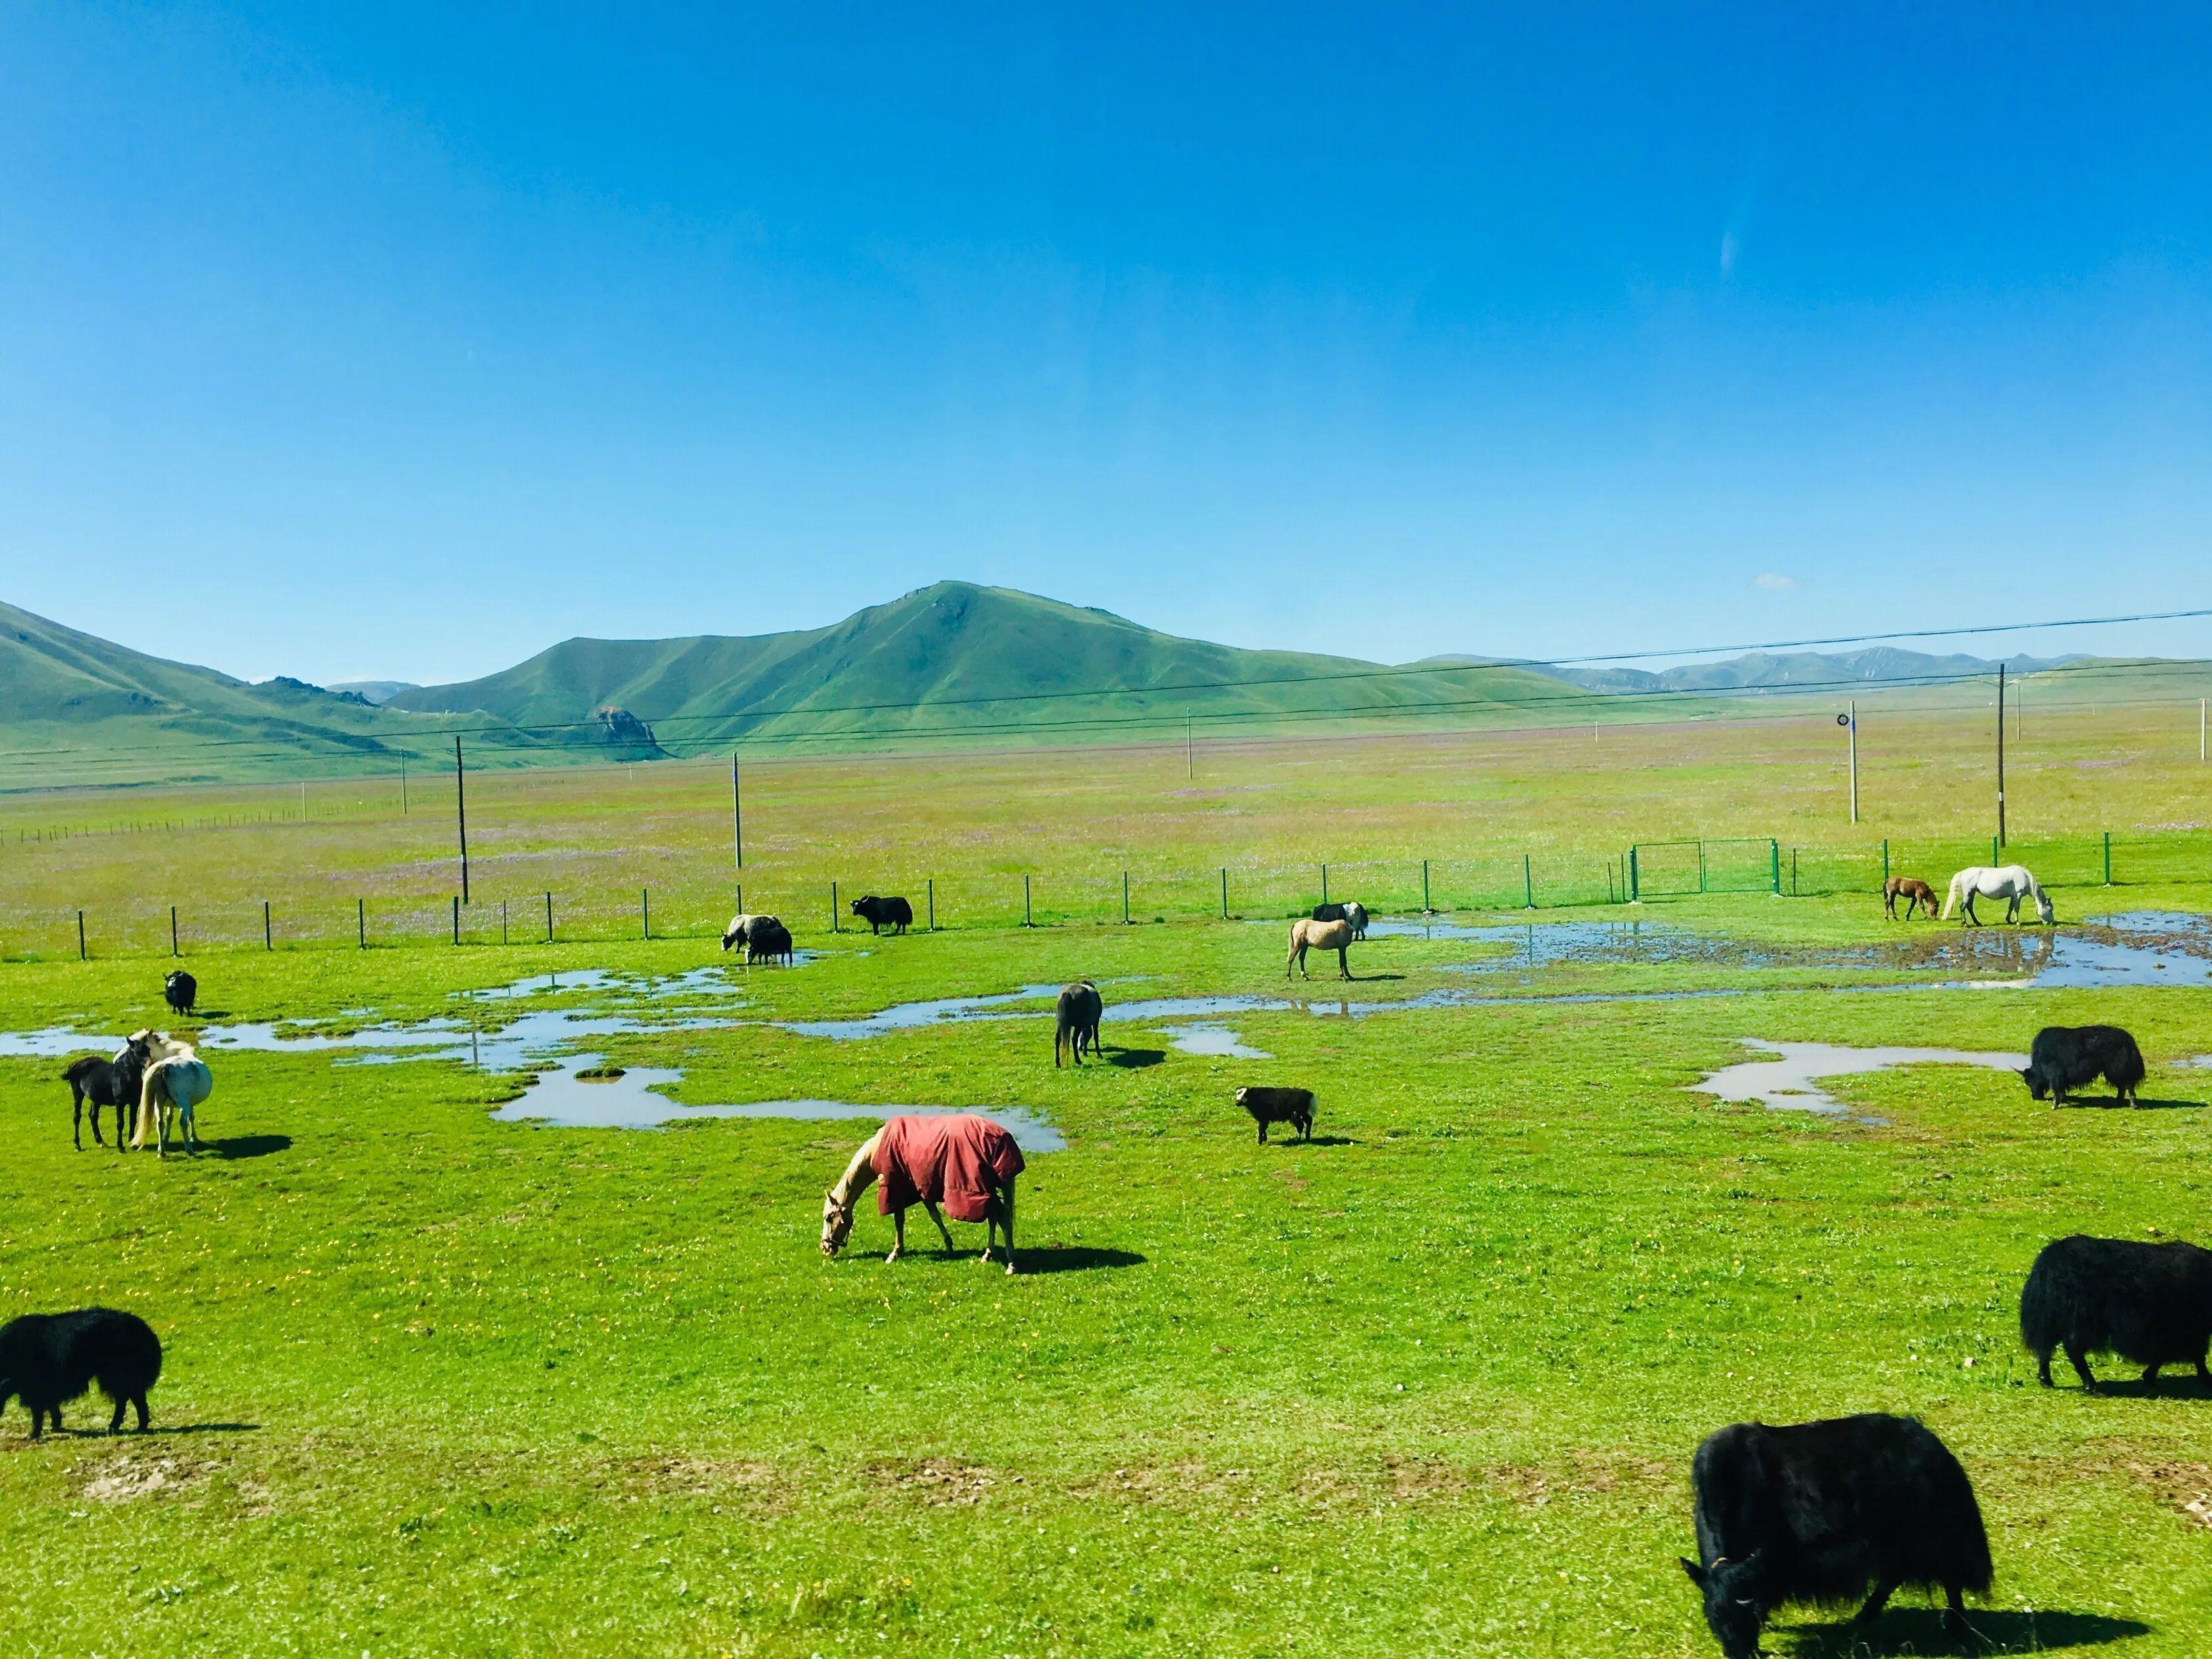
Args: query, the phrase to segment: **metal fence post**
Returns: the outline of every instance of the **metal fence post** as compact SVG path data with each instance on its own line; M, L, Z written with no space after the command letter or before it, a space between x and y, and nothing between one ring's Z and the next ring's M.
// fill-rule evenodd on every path
M1024 897L1024 927L1033 927L1030 890L1031 879L1030 875L1025 872L1023 877Z
M1793 896L1799 896L1798 857L1798 849L1793 846L1792 857L1792 872L1791 893Z
M1701 838L1698 842L1698 874L1699 878L1699 893L1703 896L1707 890L1706 860L1705 842Z
M927 931L934 932L934 890L933 878L927 878Z
M365 898L357 896L357 948L366 950L365 925Z
M644 939L650 941L649 886L641 888L641 932Z
M833 878L831 901L831 920L833 934L840 932L840 909L837 882Z
M1881 843L1882 852L1882 871L1885 888L1891 876L1890 845L1888 838L1884 837Z
M1992 835L1990 842L1990 866L1995 866L1997 863L2000 855L1999 839L1997 836Z
M1429 860L1424 859L1422 864L1423 913L1433 914L1431 898Z
M501 900L501 941L503 947L509 943L508 926L508 901Z
M553 898L549 890L544 895L546 925L546 942L550 945L554 942Z
M84 916L84 912L80 908L76 914L80 961L87 960Z
M1628 850L1626 866L1626 881L1629 902L1640 902L1640 875L1637 848L1632 844Z
M1321 882L1321 902L1324 904L1328 903L1328 864L1324 861L1320 865Z
M1534 908L1532 866L1529 855L1524 853L1524 908Z
M264 946L266 950L273 951L273 930L270 901L264 899Z
M1123 873L1123 895L1124 926L1130 925L1130 874L1125 870Z
M1220 867L1221 913L1224 920L1229 920L1229 888L1226 868Z
M455 895L452 899L452 944L457 947L460 943L460 938L459 923L460 902L459 896Z
M1771 891L1778 896L1780 892L1778 854L1778 841L1770 836L1771 874ZM1886 846L1885 842L1885 865L1887 861Z
M169 908L172 939L172 952L173 957L179 956L177 907L173 904Z
M2111 848L2111 832L2106 831L2103 835L2104 885L2108 886L2112 885Z

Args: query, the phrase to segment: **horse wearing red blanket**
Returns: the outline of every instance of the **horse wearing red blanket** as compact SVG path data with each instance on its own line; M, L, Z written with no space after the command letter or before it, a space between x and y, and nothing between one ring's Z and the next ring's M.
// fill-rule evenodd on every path
M925 1207L942 1236L947 1255L954 1248L943 1217L987 1224L987 1241L981 1260L988 1262L996 1237L1003 1231L1007 1273L1016 1272L1014 1249L1015 1177L1025 1168L1023 1155L1010 1133L988 1118L971 1114L895 1116L859 1148L840 1179L824 1195L821 1249L825 1257L836 1257L852 1232L856 1200L872 1184L878 1185L878 1212L894 1218L894 1244L885 1261L895 1261L904 1250L904 1212L918 1201Z

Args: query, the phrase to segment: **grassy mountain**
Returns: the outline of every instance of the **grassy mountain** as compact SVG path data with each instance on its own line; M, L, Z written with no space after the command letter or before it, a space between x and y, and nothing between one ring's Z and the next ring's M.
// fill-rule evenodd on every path
M155 658L0 603L0 788L33 788L60 783L143 782L391 768L404 750L422 753L436 723L376 708L362 699L283 677L254 685L210 669Z
M381 706L401 692L416 689L414 683L392 680L373 679L366 680L332 682L325 689L335 693L356 695L372 705Z
M1474 672L1448 665L1414 673L1383 673L1373 664L1326 655L1240 649L1164 635L1109 613L1001 589L944 581L821 629L750 637L709 636L652 641L570 639L505 672L469 683L401 692L390 706L422 713L488 715L526 728L593 721L601 708L619 708L650 724L661 745L679 753L738 736L754 738L928 732L1004 737L1017 724L1042 736L1105 736L1115 727L1081 724L1189 714L1255 724L1302 712L1355 714L1472 699L1553 708L1583 701L1553 678L1517 666Z

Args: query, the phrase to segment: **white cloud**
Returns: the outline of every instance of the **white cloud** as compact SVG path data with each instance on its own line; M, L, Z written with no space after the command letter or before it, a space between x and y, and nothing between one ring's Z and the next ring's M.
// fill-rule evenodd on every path
M1795 591L1800 585L1792 576L1771 572L1762 572L1754 578L1751 585L1756 588L1774 592Z

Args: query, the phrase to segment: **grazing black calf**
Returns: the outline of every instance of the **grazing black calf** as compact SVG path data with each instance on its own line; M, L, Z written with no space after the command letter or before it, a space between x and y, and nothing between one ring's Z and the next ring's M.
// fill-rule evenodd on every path
M2094 1025L2077 1028L2051 1027L2038 1032L2032 1044L2030 1066L2020 1072L2036 1101L2051 1098L2055 1107L2067 1104L2067 1091L2078 1089L2103 1075L2121 1101L2132 1105L2147 1069L2136 1042L2127 1031L2114 1026Z
M1103 1018L1103 1000L1095 984L1088 980L1065 986L1057 997L1054 1060L1057 1069L1062 1063L1063 1047L1072 1051L1076 1065L1080 1066L1085 1042L1095 1056L1098 1054L1098 1029Z
M890 926L897 933L904 933L912 923L913 915L910 904L905 897L868 895L851 901L851 914L870 921L872 934L878 933L883 927Z
M1260 1144L1267 1143L1268 1125L1279 1122L1291 1124L1299 1131L1301 1139L1310 1140L1315 1109L1314 1091L1305 1088L1247 1086L1237 1089L1234 1099L1256 1122Z
M100 1109L112 1106L116 1113L116 1150L124 1151L125 1120L139 1105L144 1069L149 1056L144 1040L133 1037L112 1060L91 1055L74 1061L63 1074L73 1092L73 1142L82 1151L82 1127L88 1103L96 1144L103 1144L100 1127Z
M142 1318L125 1312L95 1307L66 1313L23 1315L0 1327L0 1412L12 1397L20 1397L33 1414L32 1439L41 1437L44 1418L50 1417L57 1432L62 1428L60 1406L83 1395L94 1382L115 1404L109 1432L120 1432L127 1404L135 1407L141 1432L150 1425L146 1394L160 1376L162 1352L158 1337Z
M188 972L179 969L170 972L165 980L164 994L167 1003L174 1012L185 1015L192 1011L196 1003L198 988L196 979Z
M792 936L787 927L775 917L763 915L753 917L746 939L746 963L748 966L761 961L775 962L788 966L793 959L794 950Z
M2050 1388L2051 1352L2062 1347L2087 1390L2099 1387L2087 1364L2087 1354L2106 1351L2145 1367L2142 1381L2150 1385L2166 1364L2193 1364L2200 1381L2212 1387L2206 1356L2212 1346L2212 1252L2184 1242L2147 1243L2073 1235L2046 1245L2034 1261L2022 1291L2019 1316L2023 1343L2038 1358L2039 1382Z
M1910 1585L1944 1590L1948 1627L1964 1628L1962 1590L1987 1591L1992 1571L1984 1523L1967 1476L1937 1437L1913 1418L1868 1414L1788 1426L1741 1422L1718 1431L1700 1444L1692 1463L1696 1526L1701 1563L1680 1562L1704 1595L1706 1622L1729 1659L1754 1659L1768 1612L1786 1602L1833 1603L1871 1591L1856 1617L1863 1625L1876 1619L1896 1589Z

